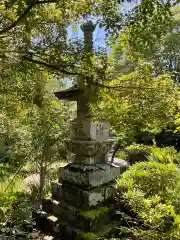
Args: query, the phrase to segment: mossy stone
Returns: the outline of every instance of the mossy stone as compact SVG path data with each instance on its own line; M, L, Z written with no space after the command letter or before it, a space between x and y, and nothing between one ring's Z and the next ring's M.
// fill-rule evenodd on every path
M86 218L92 220L96 220L94 219L100 218L101 215L108 213L109 209L108 207L100 207L97 209L89 210L85 211L81 211L80 214L80 216L82 216Z

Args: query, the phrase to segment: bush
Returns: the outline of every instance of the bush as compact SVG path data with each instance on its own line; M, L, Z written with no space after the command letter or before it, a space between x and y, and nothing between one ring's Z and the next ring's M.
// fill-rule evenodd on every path
M180 155L176 150L174 147L170 147L160 148L153 146L144 145L140 145L136 144L138 145L131 145L127 147L122 151L119 151L116 155L117 158L123 159L129 162L131 165L137 162L149 161L153 161L163 163L172 163L179 164L180 159Z
M176 150L175 151L174 147L166 147L164 148L152 148L151 154L148 156L148 160L151 161L153 161L166 164L169 163L173 163L178 164L179 162L179 157L180 157Z
M149 154L150 154L153 147L151 146L144 145L140 145L136 144L138 145L131 145L127 147L123 150L118 152L116 155L117 158L123 159L127 161L131 164L134 164L135 162L146 161Z
M120 152L119 150L117 154L115 154L115 157L123 160L128 160L128 152L125 150L120 150Z
M34 224L32 220L32 205L28 197L24 192L23 183L22 179L21 178L17 178L12 181L11 178L10 179L6 179L6 181L1 181L0 184L0 238L5 239L11 239L10 237L11 235L12 239L16 239L17 235L22 237L22 239L27 239L27 233L33 229Z
M4 163L8 163L13 167L18 167L27 160L31 161L32 147L32 138L30 130L28 125L22 125L19 120L11 119L9 117L4 114L0 114L0 122L2 130L1 129L0 136L0 148L1 162Z
M164 164L157 162L141 162L134 165L127 171L122 175L122 178L117 181L117 187L119 192L122 197L122 200L125 206L130 210L129 213L132 211L138 219L143 220L143 225L136 227L132 227L131 230L134 236L138 237L138 239L147 240L154 240L159 239L166 240L174 239L172 240L180 239L180 204L179 206L180 198L180 171L175 164ZM128 226L128 233L130 230Z
M127 151L128 149L128 159L131 164L136 163L134 162L145 161L147 160L147 156L151 153L153 147L152 146L142 145L131 145L126 148Z

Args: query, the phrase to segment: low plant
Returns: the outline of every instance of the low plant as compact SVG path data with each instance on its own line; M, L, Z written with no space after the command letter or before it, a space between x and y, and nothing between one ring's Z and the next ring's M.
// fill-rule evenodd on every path
M32 205L26 195L21 192L22 193L1 193L0 196L0 205L1 203L0 212L0 218L1 216L0 225L0 236L5 238L11 239L10 237L14 237L13 239L17 239L17 237L20 237L24 239L27 239L27 233L31 232L33 230L34 224L33 220L31 216L32 209Z
M148 156L148 160L151 161L167 164L168 163L175 163L175 164L179 162L179 155L175 149L174 147L167 147L163 148L152 148L150 155Z
M0 182L2 180L6 180L8 176L9 178L10 174L12 174L12 168L9 164L1 163L0 166Z
M16 179L13 179L13 176L10 177L3 180L1 180L0 185L0 193L11 193L22 192L24 191L24 187L23 180L21 177L16 177Z
M127 160L128 159L128 155L127 151L123 150L119 151L115 156L115 157L123 160Z
M129 162L130 164L131 165L137 162L150 161L164 163L164 164L168 163L172 163L179 164L180 160L180 153L178 153L174 147L167 147L161 148L153 146L143 145L135 144L127 147L123 150L118 152L116 155L116 157L123 159Z
M126 153L126 157L125 161L126 159L131 165L137 162L143 161L147 161L147 158L148 156L151 152L153 148L153 146L142 145L138 144L133 144L135 145L131 145L125 148Z
M18 236L24 238L22 239L26 239L27 232L31 231L33 228L34 223L31 216L32 208L32 204L29 198L25 193L24 185L23 183L23 179L19 177L14 178L14 174L11 177L1 180L0 185L0 236L4 239L16 239L17 237Z
M122 196L121 202L128 210L128 214L131 221L134 221L134 217L139 223L139 224L130 225L127 219L127 233L130 229L136 239L147 240L166 240L171 239L176 240L180 239L180 204L179 206L180 198L180 171L175 164L169 163L166 164L157 162L153 162L143 162L137 163L130 167L130 169L123 174L121 179L117 180L117 188L120 196ZM121 231L121 226L118 230Z

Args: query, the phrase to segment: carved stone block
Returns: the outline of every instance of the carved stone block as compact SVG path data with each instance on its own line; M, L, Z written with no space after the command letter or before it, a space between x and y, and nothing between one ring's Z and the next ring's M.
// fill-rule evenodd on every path
M104 202L105 202L109 199L112 199L115 195L115 188L111 185L101 186L103 187L93 189L91 190L84 190L78 187L70 185L63 184L62 187L62 199L63 201L72 205L86 210L87 209L93 208Z
M107 154L103 154L99 153L100 154L96 154L96 156L85 156L73 155L71 158L71 162L78 164L88 165L101 164L106 162L108 158Z
M105 141L88 141L70 140L65 140L66 145L69 151L70 151L75 154L83 156L87 156L91 157L94 156L99 153L106 154L109 150L112 144L112 141L107 140Z
M73 140L95 140L97 141L108 140L109 136L109 127L107 122L106 121L102 121L97 123L94 123L91 118L76 118L78 119L74 119L71 124L70 134L70 138Z
M95 187L100 186L109 182L113 181L116 177L120 177L121 173L128 167L128 165L125 161L121 160L119 160L119 164L118 164L111 166L111 164L110 163L98 164L90 166L88 166L80 164L75 164L75 163L67 165L67 166L60 168L60 180L62 183L65 182L71 183L83 187L87 187L91 188Z
M115 226L115 224L111 222L110 224L103 224L97 229L99 230L91 230L79 228L74 225L71 225L61 220L56 221L56 218L53 216L48 216L48 214L38 210L33 212L33 216L36 220L36 227L45 233L49 234L53 236L58 239L67 240L65 239L78 240L90 240L89 236L93 236L93 239L100 239L108 234Z
M71 205L79 208L86 209L92 208L100 204L101 204L109 199L113 198L115 194L115 190L113 185L111 184L104 185L100 187L98 187L91 189L87 188L85 189L78 187L80 186L74 186L70 183L71 184L62 184L61 189L61 195L58 199L56 194L56 200L61 201L62 201L67 203ZM53 195L55 195L54 192Z

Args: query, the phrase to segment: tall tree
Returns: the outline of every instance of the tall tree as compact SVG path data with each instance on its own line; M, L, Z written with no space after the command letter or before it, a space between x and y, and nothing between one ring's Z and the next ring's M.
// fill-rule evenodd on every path
M64 109L61 103L58 103L47 89L47 85L52 83L52 78L56 78L62 83L66 77L70 78L74 81L79 76L83 76L86 80L86 84L101 87L105 83L101 80L107 79L106 75L107 63L107 58L103 51L95 51L90 66L84 63L85 55L83 49L83 45L80 41L75 42L67 39L67 26L73 24L80 23L86 19L95 19L96 23L106 31L108 43L115 40L122 30L126 33L130 33L123 43L129 42L134 51L142 48L142 46L145 42L147 49L152 46L152 41L156 40L167 32L171 26L171 14L170 9L171 5L170 1L158 1L142 0L140 4L133 9L126 15L121 12L121 5L126 1L116 0L97 0L93 1L89 0L71 0L67 1L49 0L10 0L6 1L1 1L0 8L0 75L1 79L0 86L0 102L3 113L9 118L18 119L21 124L29 124L32 134L34 151L41 167L41 187L40 196L42 199L43 193L44 178L48 163L51 157L50 153L62 132L56 133L63 129L62 124L57 126L57 120L58 116L62 120L67 118L64 114ZM127 2L136 2L132 0L127 0Z
M173 16L174 24L174 28L168 34L163 37L160 43L157 47L155 53L152 57L154 63L158 68L160 73L161 72L169 72L172 74L173 78L179 81L180 81L180 51L179 53L180 45L180 6L176 6L171 9Z
M170 1L157 1L144 0L125 16L120 10L123 1L116 0L106 1L99 0L93 1L87 0L81 1L77 0L63 1L57 1L53 0L45 1L28 1L21 0L17 1L5 1L1 3L1 27L0 31L1 41L1 59L3 65L13 61L20 65L23 61L40 65L43 70L47 68L57 74L62 74L71 76L76 76L80 74L87 75L89 71L81 67L84 58L82 45L78 43L76 44L66 40L66 28L68 25L89 17L94 17L97 21L105 30L108 36L115 37L119 34L119 31L124 30L129 33L127 40L133 48L140 47L146 43L147 48L151 46L152 41L165 33L171 25ZM94 71L99 72L96 65ZM136 2L132 0L127 0L127 2ZM27 67L31 70L31 64ZM149 35L147 39L148 32Z
M179 88L173 81L170 76L166 74L157 76L155 74L154 68L151 64L142 62L143 63L138 64L136 68L132 73L124 75L112 81L102 84L102 88L100 92L98 102L91 106L98 119L107 119L115 130L121 143L125 143L129 141L133 141L137 135L141 133L152 134L156 134L160 132L175 120L175 115L177 112L177 102L179 98ZM97 110L101 108L101 112Z

